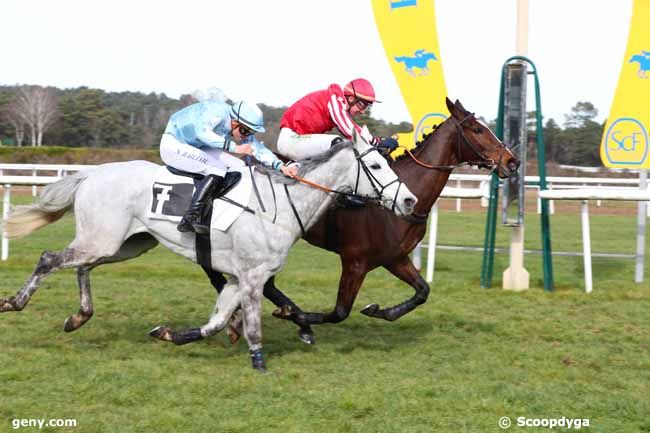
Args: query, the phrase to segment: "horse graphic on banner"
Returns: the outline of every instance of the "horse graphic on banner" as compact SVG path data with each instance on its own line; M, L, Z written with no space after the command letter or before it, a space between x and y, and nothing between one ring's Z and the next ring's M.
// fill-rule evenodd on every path
M428 62L432 60L434 61L438 59L437 58L434 53L425 51L424 49L414 51L414 56L398 56L394 57L395 61L399 63L403 63L407 72L415 77L416 75L414 69L420 69L421 71L419 75L427 75L430 73L430 69L428 67Z
M639 65L639 69L637 73L640 78L648 78L645 73L650 70L650 51L642 50L641 54L636 54L631 57L629 61L631 63L636 61Z

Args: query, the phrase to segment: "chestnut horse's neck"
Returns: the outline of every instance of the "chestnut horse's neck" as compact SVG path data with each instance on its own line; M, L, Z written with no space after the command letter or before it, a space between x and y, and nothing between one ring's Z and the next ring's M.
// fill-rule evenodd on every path
M426 168L418 164L409 156L405 155L391 166L399 177L418 198L418 202L415 208L415 215L420 216L427 215L442 191L451 173L450 169L436 169ZM458 134L456 127L451 121L445 121L430 135L418 147L414 152L415 157L420 161L426 164L436 166L447 166L459 163L457 156Z

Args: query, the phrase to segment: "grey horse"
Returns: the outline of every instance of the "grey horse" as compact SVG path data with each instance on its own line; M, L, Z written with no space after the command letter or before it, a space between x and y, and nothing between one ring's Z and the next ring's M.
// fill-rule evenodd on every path
M68 332L76 330L91 318L93 311L89 273L96 266L135 258L161 243L174 252L192 261L196 261L194 233L180 233L172 222L147 218L148 199L158 165L143 161L105 164L64 178L46 187L36 204L15 207L3 227L10 238L22 237L61 218L68 210L74 208L77 235L68 247L58 252L44 251L32 275L14 297L0 300L0 312L19 311L24 308L44 278L54 271L64 268L76 268L80 292L80 310L66 319L64 329ZM244 334L250 349L254 368L264 371L265 367L262 351L261 314L261 300L264 283L283 268L289 249L321 216L332 203L336 194L324 191L275 173L269 173L273 182L268 181L264 168L258 166L254 173L262 202L273 203L275 195L277 202L277 215L270 209L262 210L254 194L246 204L254 213L245 212L224 232L213 229L211 233L211 264L213 269L228 275L228 284L219 296L213 314L208 323L200 328L168 334L168 340L181 344L211 335L223 329L237 308L241 306ZM311 181L338 191L353 191L359 195L374 198L399 215L411 214L417 199L398 178L378 151L356 134L353 141L337 144L323 154L302 162L299 175Z

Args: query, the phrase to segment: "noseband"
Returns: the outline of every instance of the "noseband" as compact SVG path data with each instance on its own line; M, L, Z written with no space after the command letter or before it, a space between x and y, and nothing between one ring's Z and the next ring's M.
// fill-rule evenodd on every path
M499 158L496 162L492 159L487 157L473 144L465 136L462 125L467 120L474 117L474 113L468 113L459 123L453 116L451 119L456 127L459 137L456 155L457 159L460 161L462 153L461 145L465 145L478 157L478 161L467 161L467 165L476 165L481 168L490 169L491 173L499 169L500 168L504 153L508 148L502 143L500 141L501 150L499 154Z
M334 193L356 199L358 201L363 202L372 201L381 204L382 199L382 195L385 189L394 183L399 183L393 198L393 204L392 209L394 212L397 201L397 197L403 183L397 177L386 185L382 185L380 181L372 173L363 160L370 152L379 151L376 147L372 146L361 154L354 148L352 148L357 162L357 174L354 192L350 192L335 190L303 178L299 176L292 177L302 183L329 193ZM362 168L377 195L375 197L365 196L358 193L360 175ZM291 197L286 183L284 189L293 212L300 226L303 236L305 235L305 229L300 217Z

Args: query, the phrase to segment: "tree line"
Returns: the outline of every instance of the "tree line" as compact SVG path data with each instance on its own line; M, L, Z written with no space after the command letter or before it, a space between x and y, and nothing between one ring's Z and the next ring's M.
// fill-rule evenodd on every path
M27 146L56 145L74 147L153 148L158 146L160 138L171 114L197 101L194 96L187 94L177 99L168 97L164 93L112 92L84 87L69 89L24 85L18 86L0 86L0 140L4 145ZM600 165L598 146L604 125L595 121L598 111L590 102L578 102L565 117L562 127L553 119L545 120L544 129L547 160L561 164L584 165ZM267 132L257 135L259 139L274 147L280 127L280 119L286 108L259 104L264 114ZM371 113L366 113L357 121L368 126L375 135L388 136L398 132L407 132L413 130L410 122L389 123L374 118ZM534 122L529 128L529 159L535 155L535 143Z

